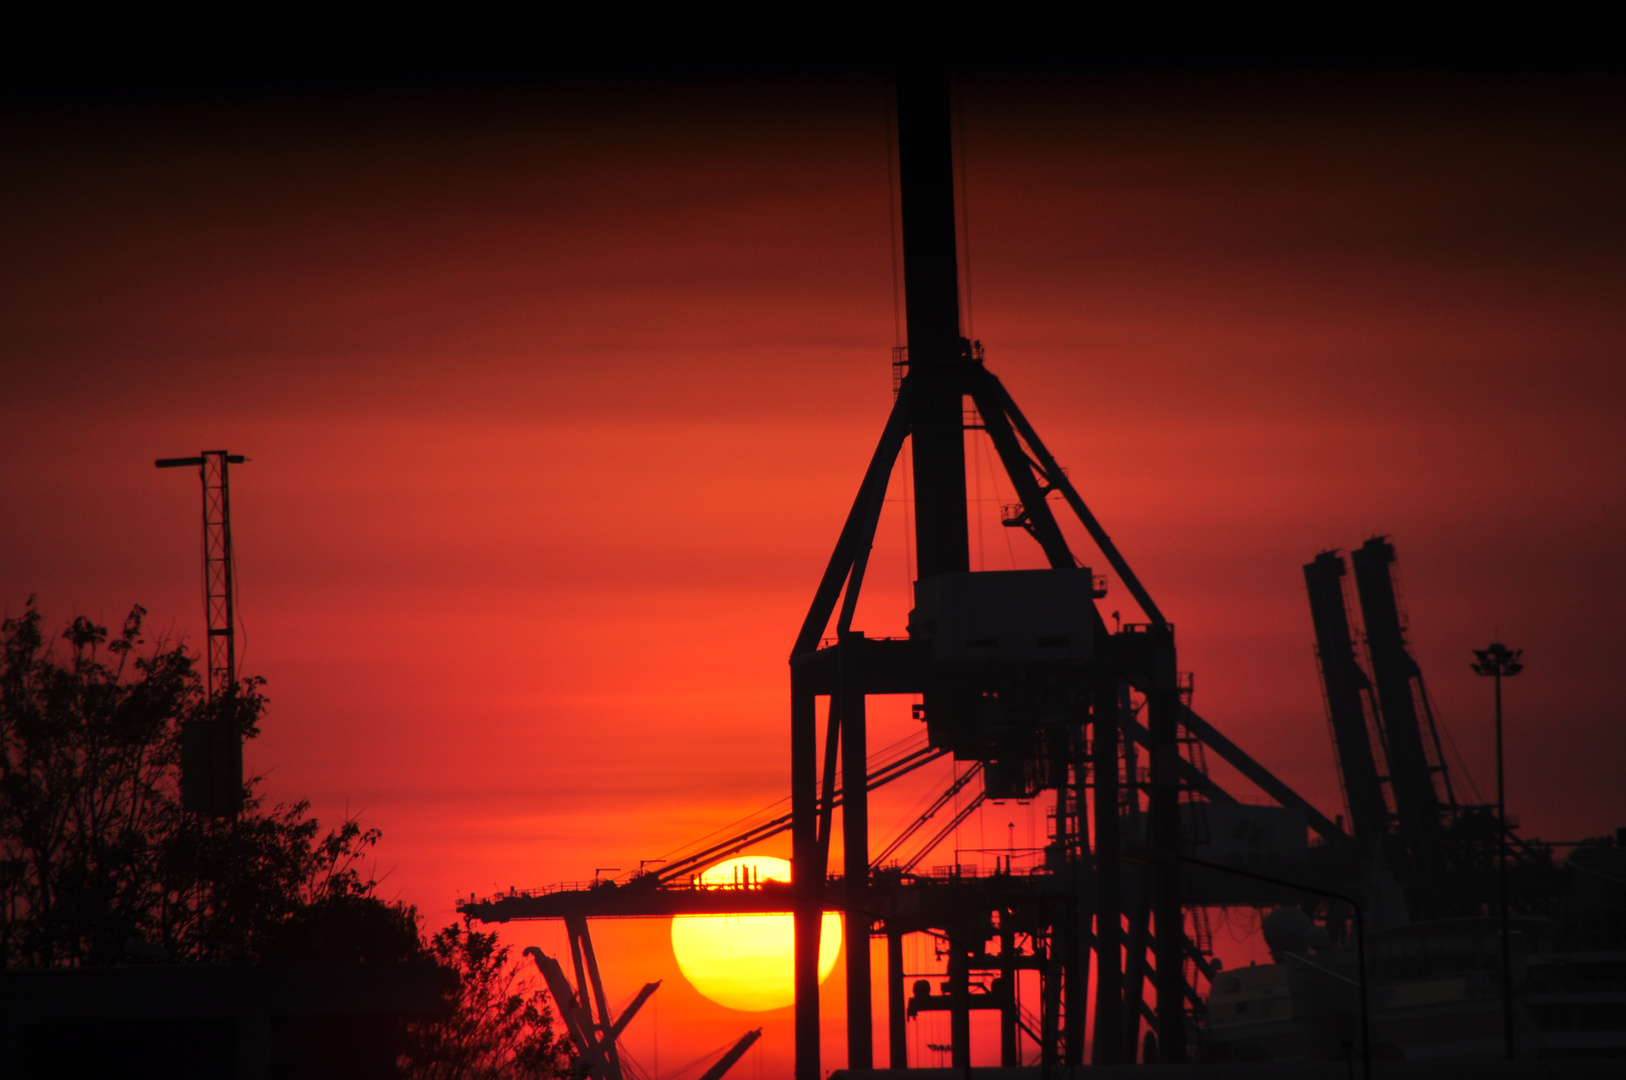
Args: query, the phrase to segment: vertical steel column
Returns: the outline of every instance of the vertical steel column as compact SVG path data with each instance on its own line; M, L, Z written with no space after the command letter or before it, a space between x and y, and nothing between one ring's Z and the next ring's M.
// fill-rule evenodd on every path
M890 922L886 928L887 954L889 1065L891 1069L902 1070L908 1068L905 987L903 965L903 952L902 931Z
M1092 899L1083 880L1083 865L1075 862L1068 871L1072 881L1072 901L1067 905L1064 989L1064 1063L1070 1066L1083 1065L1085 1040L1087 1029L1087 993L1089 962L1092 943L1088 928L1091 914L1088 910Z
M1058 792L1058 820L1069 822L1066 830L1057 829L1068 862L1064 871L1071 881L1071 902L1067 907L1066 971L1064 978L1064 1060L1070 1067L1086 1064L1084 1054L1088 1030L1087 1007L1091 955L1095 944L1092 929L1095 896L1086 879L1092 860L1088 827L1088 763L1086 737L1088 716L1086 711L1070 729L1062 775L1067 782ZM1067 814L1069 797L1073 812Z
M967 364L959 326L957 253L949 82L944 70L913 67L900 70L897 80L898 140L909 371L918 386L911 427L915 501L915 536L919 578L969 570L963 422L964 370Z
M817 777L816 696L805 690L793 667L791 712L792 860L792 877L796 893L794 918L795 1080L820 1080L820 1026L818 990L818 960L825 868L819 864L820 847L817 841Z
M1000 913L1000 952L1001 990L1000 997L1001 1065L1007 1067L1019 1066L1017 1034L1016 981L1019 969L1015 957L1015 934L1010 926L1010 909L1002 909Z
M1500 953L1500 992L1503 1010L1504 1055L1507 1060L1513 1060L1516 1055L1513 997L1513 966L1511 953L1510 910L1508 891L1508 861L1509 857L1505 803L1505 789L1502 690L1502 671L1498 670L1495 676L1495 723L1498 844L1498 890Z
M970 1069L970 1026L969 961L962 918L951 935L948 971L950 984L951 1042L951 1063L955 1068Z
M1122 1050L1125 1062L1134 1063L1137 1059L1145 996L1147 947L1150 914L1149 885L1145 866L1132 866L1126 869L1125 891L1129 930L1126 942L1125 959Z
M1062 964L1059 957L1063 944L1058 940L1057 927L1064 922L1065 916L1057 917L1052 909L1051 931L1041 972L1041 1008L1040 1025L1041 1047L1041 1068L1047 1076L1061 1064L1058 1054L1062 987Z
M1156 1010L1159 1063L1183 1063L1185 1056L1183 945L1185 938L1180 890L1180 832L1178 724L1183 711L1178 694L1172 629L1166 625L1154 629L1162 639L1154 650L1150 689L1147 695L1151 749L1151 795L1149 813Z
M1146 866L1129 865L1121 868L1121 886L1128 930L1125 941L1123 986L1121 1060L1131 1064L1139 1060L1140 1036L1146 989L1146 967L1150 913L1150 888ZM1138 750L1131 730L1135 712L1130 687L1126 684L1121 687L1119 704L1128 816L1132 829L1144 838L1149 825L1141 806L1142 788Z
M845 934L848 1060L850 1069L873 1068L873 1032L869 932L867 774L866 702L858 665L863 634L849 631L841 635L838 663L840 686L843 839L844 843L843 871L847 903L843 922Z
M1096 965L1093 1058L1098 1065L1123 1061L1121 1041L1123 996L1121 913L1122 907L1119 813L1119 738L1121 682L1111 668L1097 678L1093 699L1092 751L1096 864L1096 918L1095 937Z

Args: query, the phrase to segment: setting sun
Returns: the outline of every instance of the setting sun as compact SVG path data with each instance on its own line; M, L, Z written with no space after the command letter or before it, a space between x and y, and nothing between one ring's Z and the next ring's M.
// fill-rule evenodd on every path
M682 974L703 996L725 1007L754 1012L784 1008L793 1004L793 960L794 926L791 914L731 916L681 916L673 919L671 937L674 954ZM723 885L748 876L757 880L790 881L790 864L781 858L746 856L719 863L701 874L703 884ZM838 913L825 912L821 926L818 974L821 982L831 973L839 953L841 924Z

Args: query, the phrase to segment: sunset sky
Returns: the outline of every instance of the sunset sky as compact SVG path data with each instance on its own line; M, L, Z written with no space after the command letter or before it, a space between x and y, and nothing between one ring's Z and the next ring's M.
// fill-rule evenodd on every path
M886 83L873 75L565 81L518 89L417 90L17 109L0 116L0 605L11 616L33 595L56 626L81 613L114 625L139 602L154 636L201 640L197 479L151 461L221 447L253 459L232 471L243 672L266 676L273 707L246 759L272 800L310 799L325 822L353 813L381 829L382 894L416 904L432 929L451 921L456 897L628 870L788 793L787 653L891 404L890 348L897 343ZM1481 792L1491 792L1490 690L1467 664L1494 636L1525 650L1526 672L1508 686L1508 803L1526 835L1568 841L1626 826L1618 621L1626 603L1626 156L1618 80L1429 75L968 75L959 84L969 331L1172 621L1201 713L1329 813L1342 813L1300 567L1319 551L1387 534L1397 547L1412 645L1451 739ZM778 1075L791 1056L789 1011L756 1015L712 1007L682 982L659 924L617 923L596 931L614 998L668 980L628 1045L663 1072L759 1024L767 1033L738 1075ZM894 484L856 626L901 634L909 600L902 493ZM971 541L974 568L1038 566L1038 550L997 525L1002 500L983 455ZM1043 815L1012 804L967 823L963 848L1022 846ZM948 764L876 809L879 843ZM911 734L907 703L881 704L872 746ZM560 949L558 927L513 924L504 940ZM839 974L827 984L826 1026L840 1031Z

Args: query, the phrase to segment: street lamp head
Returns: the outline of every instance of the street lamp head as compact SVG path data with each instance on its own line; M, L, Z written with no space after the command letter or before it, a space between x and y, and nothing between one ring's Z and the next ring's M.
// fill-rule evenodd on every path
M1470 666L1476 673L1485 676L1505 676L1509 677L1519 674L1523 666L1520 660L1523 650L1509 650L1500 642L1494 642L1485 650L1472 650L1479 661Z

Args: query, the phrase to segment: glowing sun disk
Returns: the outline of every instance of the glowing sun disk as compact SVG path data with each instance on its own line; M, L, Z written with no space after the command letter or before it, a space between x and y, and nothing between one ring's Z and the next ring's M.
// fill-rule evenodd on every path
M728 916L680 916L672 919L672 948L681 972L694 989L717 1004L744 1011L766 1011L786 1007L794 1002L793 972L794 924L791 914ZM750 876L758 880L790 881L790 864L785 860L763 856L743 856L715 865L701 875L702 883L723 885ZM818 977L821 982L832 972L840 949L841 923L838 913L825 911L821 925Z

